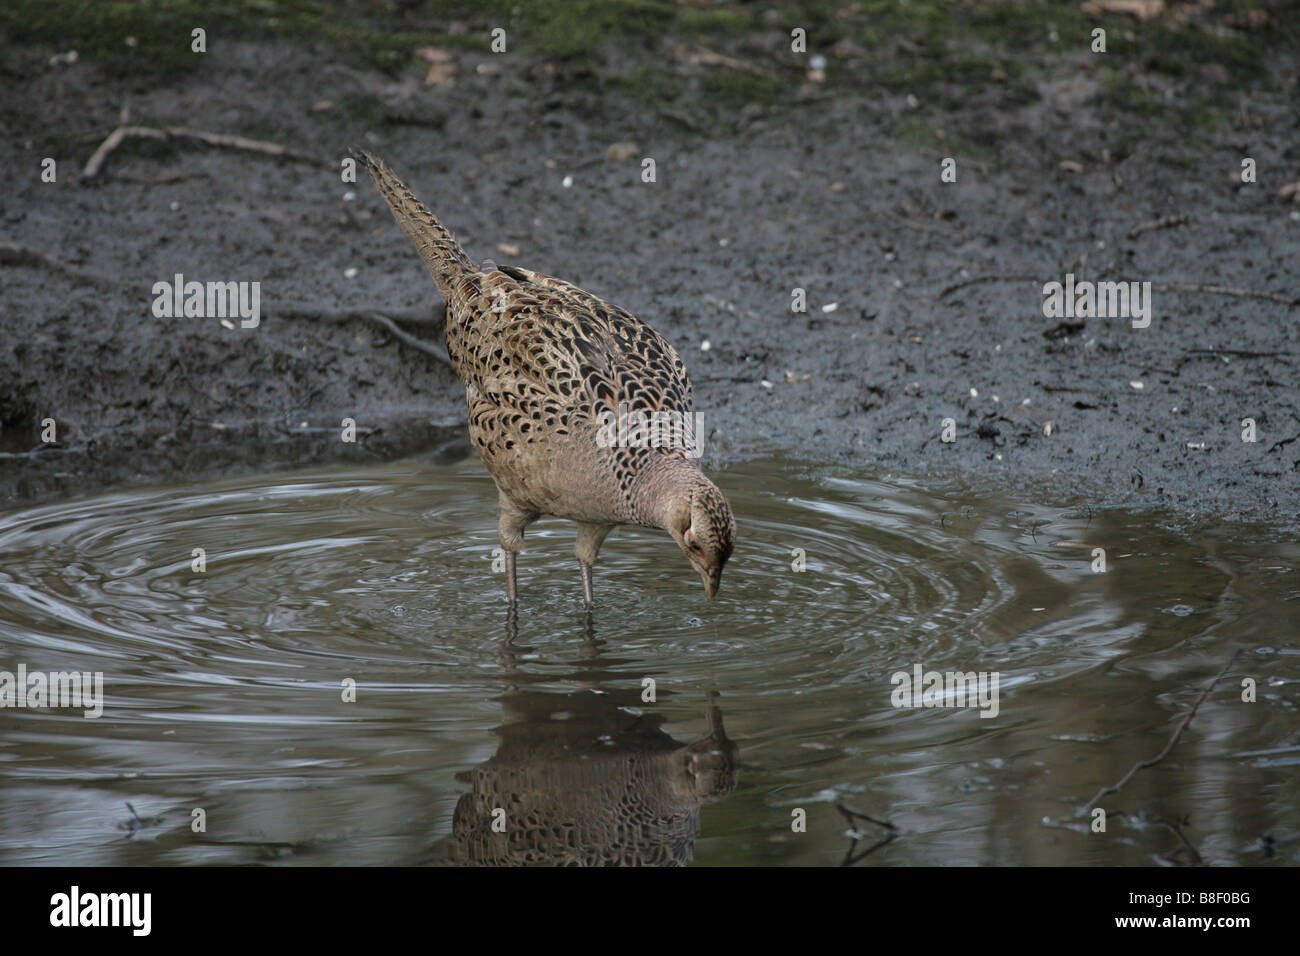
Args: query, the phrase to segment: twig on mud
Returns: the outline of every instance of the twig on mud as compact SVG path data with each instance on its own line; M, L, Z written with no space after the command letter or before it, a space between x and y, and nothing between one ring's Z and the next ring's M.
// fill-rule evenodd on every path
M412 324L436 327L445 324L445 304L443 308L443 316L432 315L420 310L388 311L387 315L371 309L333 309L308 305L288 303L278 307L274 313L288 317L328 322L343 322L358 319L372 322L379 325L403 343L432 356L450 368L452 364L448 355L442 348L413 336L399 328L394 319Z
M1279 448L1285 447L1300 438L1300 433L1290 438L1281 440L1273 444L1267 451L1268 454Z
M1184 716L1161 752L1153 758L1138 762L1115 784L1101 789L1083 810L1085 814L1090 812L1104 796L1119 791L1141 770L1155 765L1165 758L1173 749L1202 704L1226 674L1240 653L1238 649L1230 657L1220 672L1205 689L1192 707Z
M82 171L82 179L90 179L97 175L108 156L128 138L148 138L164 140L175 138L198 140L209 145L260 153L320 165L321 161L317 158L293 151L275 143L251 139L238 135L214 133L185 127L166 127L160 128L122 125L115 128L90 157Z
M938 298L941 299L953 292L965 287L979 283L999 281L1029 280L1037 278L1035 276L1018 273L1012 274L1007 273L1003 274L992 274L972 277L949 286L940 292Z
M1241 297L1257 298L1292 306L1300 305L1300 297L1289 297L1282 294L1230 287L1211 285L1180 283L1165 283L1153 286L1153 291L1187 291Z
M454 369L450 359L446 352L439 347L415 337L403 331L391 319L377 312L365 313L365 317L382 326L400 341L409 346L432 356L448 367Z
M740 71L763 77L769 77L773 75L771 72L748 61L718 53L707 48L702 48L690 56L688 62L694 65L725 66Z
M333 323L347 322L355 319L368 320L376 310L372 308L346 309L336 309L304 303L283 303L268 310L275 315ZM419 309L400 310L384 309L383 314L392 319L410 325L441 327L445 322L445 305L433 313Z
M1296 353L1288 352L1268 352L1245 350L1210 348L1189 349L1187 354L1227 355L1246 358L1283 357L1288 357Z
M379 325L400 341L409 346L432 356L454 371L450 358L442 348L411 335L398 327L394 319L412 324L438 326L445 323L445 304L442 317L416 310L387 311L387 315L371 309L336 309L302 304L286 303L274 310L274 314L317 321L342 322L358 319L369 321Z
M62 272L85 280L107 285L117 285L118 281L111 277L69 265L39 250L9 240L0 240L0 265L24 265L40 267Z
M1189 214L1183 213L1163 217L1134 226L1128 233L1128 239L1134 239L1146 232L1184 225L1189 222Z
M1173 291L1186 291L1240 297L1256 298L1294 307L1300 305L1300 296L1292 297L1277 293L1214 285L1183 283L1162 283L1152 287L1154 291L1164 292ZM940 292L938 298L942 299L951 293L967 286L982 282L1009 281L1024 279L1033 279L1037 277L1020 273L1014 274L1007 273L976 276L951 285Z
M904 227L927 232L951 231L951 227L947 225L942 221L936 221L903 216L887 212L886 216L893 222Z
M693 132L702 132L703 128L697 121L685 113L680 111L665 109L659 109L659 115L664 118L674 120Z

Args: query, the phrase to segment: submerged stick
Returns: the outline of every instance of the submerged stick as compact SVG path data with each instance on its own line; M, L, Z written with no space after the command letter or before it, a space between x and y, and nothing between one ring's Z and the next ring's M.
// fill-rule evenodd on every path
M1205 689L1192 707L1184 716L1160 753L1153 758L1136 763L1117 783L1099 791L1084 809L1085 814L1090 812L1104 796L1119 791L1141 770L1155 765L1165 758L1172 750L1196 714L1200 706L1226 674L1240 653L1239 649L1233 653L1221 671Z

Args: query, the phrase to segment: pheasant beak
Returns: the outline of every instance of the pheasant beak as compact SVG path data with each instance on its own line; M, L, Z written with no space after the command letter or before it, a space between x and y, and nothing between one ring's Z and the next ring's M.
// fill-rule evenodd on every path
M715 597L720 584L721 574L721 568L706 568L696 564L696 568L702 578L708 598L711 600Z
M708 598L713 599L717 592L720 584L722 568L719 564L711 566L705 563L710 559L700 550L698 542L692 530L688 527L686 531L680 534L673 532L675 539L703 581Z

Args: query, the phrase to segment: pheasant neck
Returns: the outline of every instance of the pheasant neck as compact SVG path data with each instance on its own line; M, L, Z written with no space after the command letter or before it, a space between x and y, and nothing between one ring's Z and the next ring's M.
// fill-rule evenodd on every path
M708 481L701 471L696 459L663 458L655 462L639 476L633 497L639 520L646 525L672 531L675 516L684 508L689 512L692 491L696 485Z

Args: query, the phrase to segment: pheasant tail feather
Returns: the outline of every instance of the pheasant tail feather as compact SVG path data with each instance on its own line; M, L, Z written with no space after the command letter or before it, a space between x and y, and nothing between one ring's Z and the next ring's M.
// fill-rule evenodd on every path
M444 296L448 298L452 282L463 273L478 271L451 234L432 213L382 161L359 149L353 148L352 153L367 169L398 224L411 240Z

